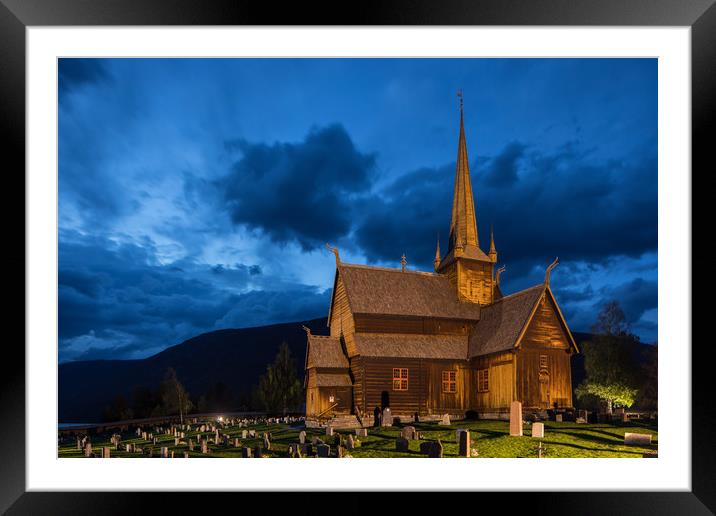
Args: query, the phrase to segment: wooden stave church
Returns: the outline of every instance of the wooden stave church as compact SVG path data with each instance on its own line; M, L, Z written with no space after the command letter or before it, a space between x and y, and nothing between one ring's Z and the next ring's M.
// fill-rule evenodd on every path
M364 425L372 423L374 408L390 407L393 414L412 417L416 412L424 419L448 414L461 417L470 410L485 418L507 418L512 400L522 401L524 411L542 412L550 408L573 409L570 357L579 351L549 284L550 274L557 260L547 268L543 283L504 297L500 289L500 276L505 267L496 269L497 253L492 232L489 251L486 255L479 246L474 199L471 184L461 98L458 151L448 253L442 258L438 240L433 272L406 270L404 256L399 269L342 263L337 249L327 245L337 260L328 319L329 335L314 335L307 329L307 346L305 364L306 418L314 422L335 418L354 418Z

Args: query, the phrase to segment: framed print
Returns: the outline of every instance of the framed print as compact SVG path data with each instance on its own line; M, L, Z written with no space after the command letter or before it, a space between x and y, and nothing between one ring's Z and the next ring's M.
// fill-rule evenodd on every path
M145 499L122 496L128 491L341 491L358 505L359 493L377 491L476 491L496 497L515 490L527 504L549 504L551 512L631 512L707 514L714 509L711 401L704 347L693 344L701 304L692 302L692 223L692 190L705 164L713 90L715 7L709 2L621 4L617 2L418 4L383 3L351 19L315 7L272 12L243 4L196 6L57 3L3 1L3 108L8 147L26 173L25 352L4 361L3 507L11 512L74 512L85 503L124 512Z

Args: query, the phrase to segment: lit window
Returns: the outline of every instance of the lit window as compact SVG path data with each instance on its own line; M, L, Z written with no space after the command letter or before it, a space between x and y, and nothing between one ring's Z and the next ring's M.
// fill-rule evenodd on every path
M477 371L478 392L489 392L489 369L481 369Z
M408 368L393 368L393 390L399 391L404 390L408 390Z
M442 389L444 393L456 393L456 371L442 371Z
M335 401L335 397L333 396L329 396L329 402L332 403Z

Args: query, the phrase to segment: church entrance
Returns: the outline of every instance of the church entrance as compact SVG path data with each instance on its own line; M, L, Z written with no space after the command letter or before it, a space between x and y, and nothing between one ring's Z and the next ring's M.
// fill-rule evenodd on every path
M540 404L541 408L550 408L550 391L549 387L550 383L549 374L545 371L540 371L539 375L540 397Z

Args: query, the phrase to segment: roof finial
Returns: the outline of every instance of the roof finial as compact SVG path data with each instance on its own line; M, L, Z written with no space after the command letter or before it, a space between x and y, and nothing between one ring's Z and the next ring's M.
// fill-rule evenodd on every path
M401 259L401 266L402 272L405 272L405 269L407 264L407 260L405 254L406 253L403 253Z
M302 329L306 332L307 335L311 335L311 329L305 325L302 325Z
M502 273L506 270L506 266L504 265L502 266L496 270L496 273L495 282L498 287L500 284L500 278Z
M440 241L439 234L438 232L437 239L436 252L434 260L434 269L437 273L441 260L440 249Z
M554 261L547 267L545 277L545 285L549 286L550 280L550 274L553 269L558 265L558 257L556 257Z
M458 89L457 95L459 99L459 104L461 113L462 115L463 107L463 91L462 89Z
M326 243L326 248L330 251L335 255L336 263L336 265L340 265L340 258L338 248L333 246L328 243Z

